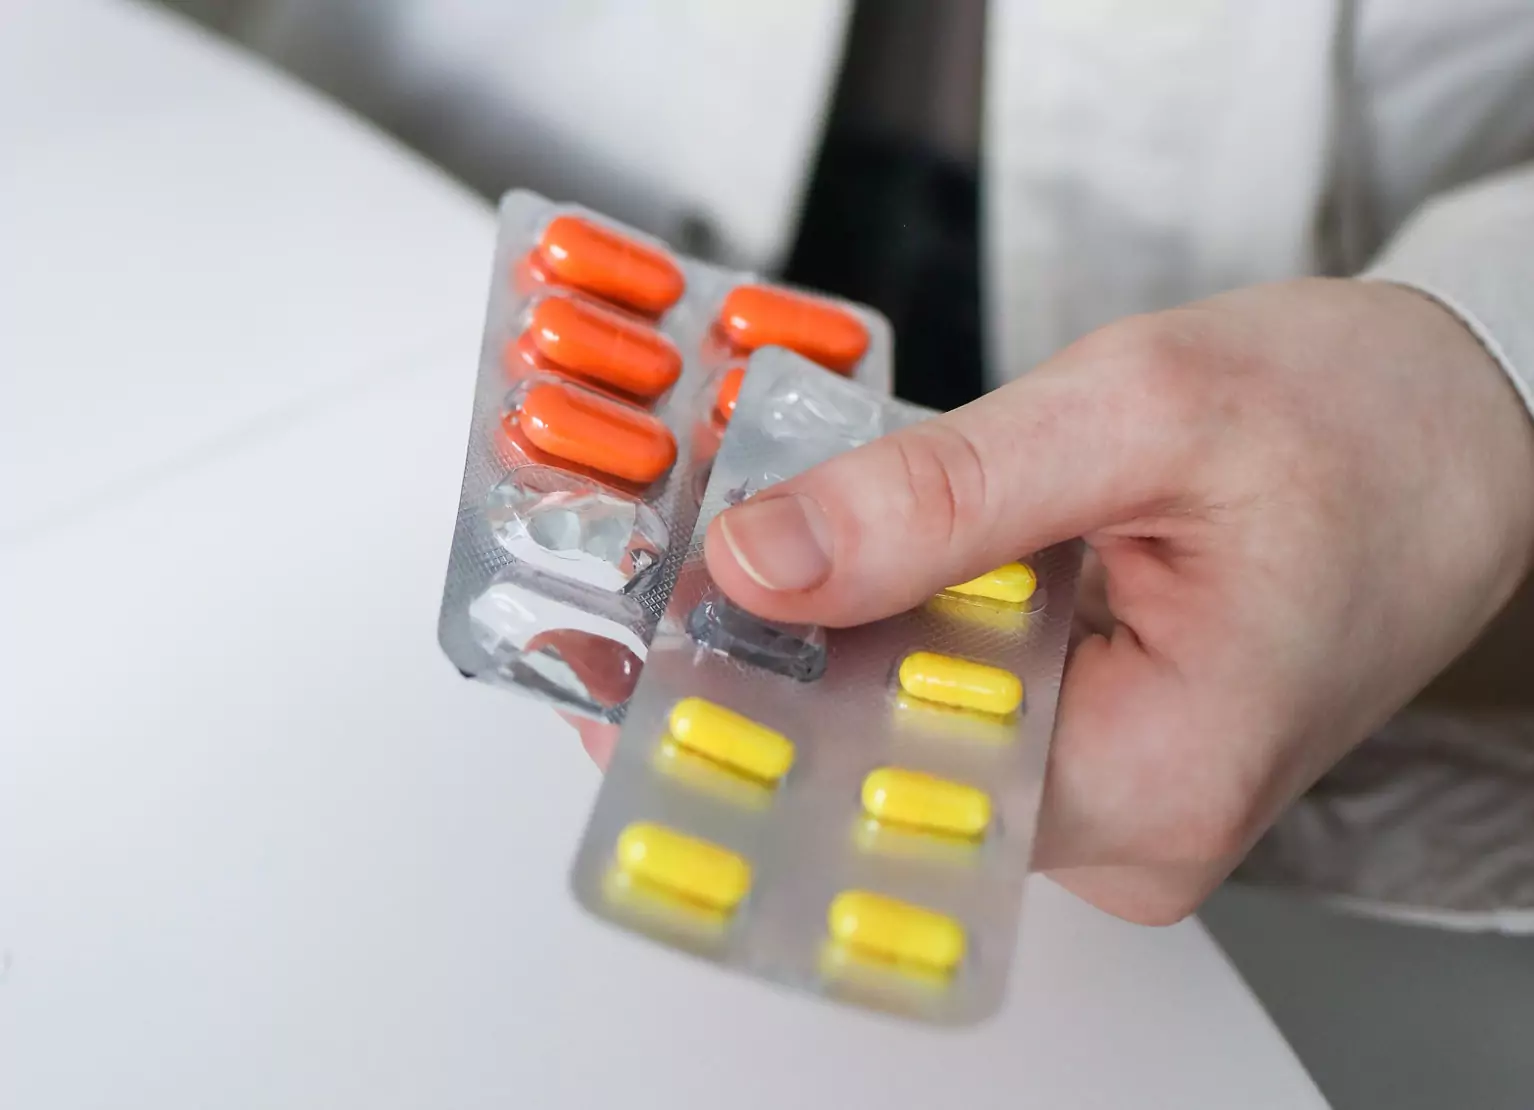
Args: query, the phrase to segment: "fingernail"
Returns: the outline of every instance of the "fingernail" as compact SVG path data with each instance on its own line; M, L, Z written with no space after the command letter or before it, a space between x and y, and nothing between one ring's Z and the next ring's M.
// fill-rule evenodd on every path
M763 588L776 591L808 590L826 581L832 569L830 527L821 508L805 496L795 495L755 499L720 516L721 536L743 571Z

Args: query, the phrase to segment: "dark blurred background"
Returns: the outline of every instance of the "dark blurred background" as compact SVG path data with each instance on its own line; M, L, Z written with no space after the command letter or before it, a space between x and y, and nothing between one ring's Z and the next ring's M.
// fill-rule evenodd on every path
M978 227L979 213L978 170L984 0L950 0L946 6L913 0L884 0L855 6L841 73L785 277L875 306L889 317L899 338L896 350L897 389L907 399L939 409L953 408L978 396L982 388Z

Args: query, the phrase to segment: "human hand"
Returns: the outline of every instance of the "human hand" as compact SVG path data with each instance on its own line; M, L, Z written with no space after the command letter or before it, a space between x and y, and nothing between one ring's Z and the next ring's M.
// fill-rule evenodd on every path
M1034 864L1100 908L1138 922L1169 923L1189 914L1225 876L1285 805L1467 647L1527 574L1534 551L1534 429L1501 371L1461 324L1433 301L1395 286L1333 281L1305 281L1241 291L1174 311L1125 320L1091 335L1019 381L969 406L840 457L720 515L705 545L712 575L738 603L768 618L843 626L881 618L1016 556L1082 534L1088 541L1077 649L1067 667ZM587 750L604 766L617 730L578 721Z
M1017 382L973 404L835 459L720 515L706 537L711 574L737 603L765 617L843 627L910 608L943 587L1057 541L1085 535L1094 555L1086 581L1102 584L1065 678L1037 845L1036 865L1100 908L1138 922L1165 923L1185 917L1224 877L1284 806L1469 645L1527 574L1534 551L1534 434L1525 410L1497 365L1456 319L1430 299L1393 285L1310 280L1247 290L1103 328Z

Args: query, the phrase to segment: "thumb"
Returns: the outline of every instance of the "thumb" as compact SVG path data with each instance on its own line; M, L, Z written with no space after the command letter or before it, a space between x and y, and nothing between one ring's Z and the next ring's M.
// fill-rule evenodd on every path
M1144 359L1124 343L1087 340L1014 383L952 412L892 434L807 471L718 516L706 533L705 550L710 572L725 592L746 609L769 619L834 626L857 625L909 609L932 594L1031 552L1129 519L1170 494L1168 446L1179 438L1157 417L1156 374L1142 373Z

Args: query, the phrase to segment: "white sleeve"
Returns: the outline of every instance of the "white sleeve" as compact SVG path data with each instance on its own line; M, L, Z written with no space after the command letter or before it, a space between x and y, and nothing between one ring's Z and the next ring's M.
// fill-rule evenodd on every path
M1361 278L1399 283L1433 297L1461 319L1505 370L1530 410L1534 414L1534 168L1533 164L1440 195L1423 206L1405 225Z

